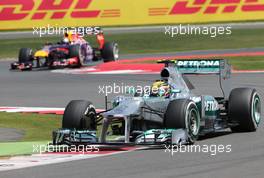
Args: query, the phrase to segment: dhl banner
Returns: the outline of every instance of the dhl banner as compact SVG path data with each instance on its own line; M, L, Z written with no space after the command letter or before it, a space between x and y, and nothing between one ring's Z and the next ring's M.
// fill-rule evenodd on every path
M9 29L23 29L35 27L43 27L48 25L72 27L75 26L114 26L131 25L154 24L196 23L200 23L226 21L262 20L264 19L264 0L0 0L0 30Z

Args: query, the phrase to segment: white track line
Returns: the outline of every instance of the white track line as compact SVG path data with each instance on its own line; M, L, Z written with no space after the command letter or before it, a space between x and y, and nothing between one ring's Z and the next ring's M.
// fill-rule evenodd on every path
M0 112L7 112L11 113L24 112L53 112L64 111L64 108L53 108L37 107L5 107L0 106Z
M27 112L31 113L30 112L34 113L41 112L62 112L66 109L64 108L57 108L35 107L16 107L4 106L0 106L0 112L16 113L23 112ZM103 109L96 109L97 112L99 112L103 111Z
M0 172L3 171L13 170L18 169L45 165L62 163L67 162L81 160L105 156L118 154L131 152L135 150L142 149L144 149L144 147L139 147L141 148L137 148L125 151L115 151L111 153L101 154L60 154L62 153L56 154L34 154L30 156L18 156L12 157L8 159L0 159Z

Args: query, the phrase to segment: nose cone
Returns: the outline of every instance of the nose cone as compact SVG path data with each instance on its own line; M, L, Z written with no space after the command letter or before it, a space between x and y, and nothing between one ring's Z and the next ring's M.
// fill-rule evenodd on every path
M124 116L135 115L139 115L140 113L140 109L142 105L142 101L139 97L138 99L125 100L119 103L120 104L111 110L103 114L105 116L103 117L112 116Z
M34 56L37 57L48 57L48 52L46 51L40 50L36 52Z

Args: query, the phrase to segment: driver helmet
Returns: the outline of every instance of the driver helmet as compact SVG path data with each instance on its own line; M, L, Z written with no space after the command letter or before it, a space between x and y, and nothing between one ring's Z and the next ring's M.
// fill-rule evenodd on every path
M155 81L152 85L151 90L151 96L165 97L169 97L170 95L170 86L166 81L160 80L159 81Z
M70 43L70 42L69 38L65 37L64 37L62 41L64 43Z
M77 38L78 38L77 34L76 34L71 31L66 31L68 32L65 32L63 41L65 39L67 41L66 39L68 39L68 43L71 43L75 41L76 39Z

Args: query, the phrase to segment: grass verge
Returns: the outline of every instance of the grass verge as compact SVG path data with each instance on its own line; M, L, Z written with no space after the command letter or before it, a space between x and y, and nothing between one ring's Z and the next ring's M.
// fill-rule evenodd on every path
M28 154L32 154L34 150L32 145L45 145L51 141L52 137L51 135L53 130L55 130L61 127L61 120L62 116L52 115L45 115L25 113L10 113L0 112L0 128L13 128L18 130L22 130L25 134L21 140L14 142L0 142L0 157L7 156L23 155ZM114 139L118 137L114 135L109 135L106 139ZM100 126L98 126L97 132L98 138L100 134ZM111 132L111 129L108 130Z
M148 33L115 34L110 35L106 35L106 41L115 41L119 43L120 50L122 54L152 53L185 51L196 50L221 49L249 48L250 48L263 46L264 42L263 29L233 29L231 35L220 35L214 38L204 35L183 35L172 38L162 32ZM56 42L62 39L58 37L49 37L41 38L37 36L35 38L19 39L7 39L0 40L0 58L18 57L18 50L22 47L27 47L35 49L42 47L44 43L49 42ZM91 44L95 45L95 38L90 37L87 39Z
M0 157L22 155L29 155L33 153L34 149L33 147L37 145L45 145L49 142L47 141L34 141L32 142L10 142L0 143Z
M0 155L1 157L5 156L9 156L29 154L33 153L33 145L38 145L47 144L51 139L51 135L52 131L60 127L61 123L61 116L51 115L28 114L18 113L10 113L0 112L0 128L14 128L19 130L23 130L25 134L23 138L17 142L4 142L0 143Z
M21 142L30 141L35 141L50 140L51 138L51 132L61 126L61 116L53 115L43 115L35 114L15 113L7 113L3 112L1 113L0 114L0 128L14 128L19 130L23 130L25 134L21 141Z
M231 64L234 69L239 70L263 70L264 68L264 56L240 56L238 57L224 57L225 59L228 59L229 63ZM158 61L156 60L147 60L145 61L139 62L135 62L131 61L131 63L140 63L138 64L147 63L155 63ZM223 58L223 57L214 57L213 57L209 59L211 59L215 58L216 59ZM207 58L202 58L205 59ZM176 57L175 59L177 59ZM128 63L130 63L129 61Z
M239 70L263 70L264 68L264 56L244 56L242 57L228 57L230 63L233 67L234 69Z

